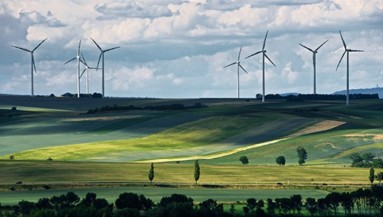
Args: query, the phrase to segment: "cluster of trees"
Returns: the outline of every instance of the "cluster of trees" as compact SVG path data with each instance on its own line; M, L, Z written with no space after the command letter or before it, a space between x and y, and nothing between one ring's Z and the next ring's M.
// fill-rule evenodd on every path
M373 186L368 189L361 189L351 192L332 192L325 197L320 199L310 198L303 199L300 195L293 195L289 197L263 200L257 200L254 198L248 198L245 203L232 204L229 209L224 210L224 204L218 204L214 199L208 199L199 203L195 203L193 199L181 194L173 194L170 196L164 196L158 203L154 203L151 199L144 196L133 193L122 193L113 203L109 203L106 199L100 198L94 193L89 193L81 200L79 196L72 192L59 196L54 196L50 198L41 198L37 202L21 201L16 205L12 206L0 206L0 216L13 217L62 217L66 216L75 217L172 217L235 217L302 216L304 212L308 212L312 216L381 216L383 213L383 187L377 186Z
M151 106L147 106L141 107L132 105L126 106L112 105L114 106L105 106L98 108L93 109L89 109L87 113L85 114L92 114L101 112L116 111L120 111L139 110L182 110L189 109L206 108L207 106L201 103L194 103L196 104L190 106L186 106L182 104L176 103L177 104L172 104Z
M100 93L94 92L96 93L90 94L80 94L80 97L83 98L102 98L102 94ZM62 93L61 97L65 97L70 98L77 97L77 94L73 94L68 92L63 94ZM54 97L53 93L52 95L51 93L50 97Z
M275 94L269 94L264 97L267 99L285 99L288 101L295 101L314 100L345 100L346 96L343 94L289 94L285 95ZM350 94L350 99L379 99L379 94L375 93L376 94ZM257 99L262 99L262 95L257 93L256 98Z
M295 101L314 100L345 100L346 96L344 95L338 94L340 95L330 94L298 94L296 95L289 95L285 96L285 99L288 101ZM350 94L350 99L379 99L379 95L377 94Z
M298 161L299 165L303 165L306 161L308 157L308 154L305 148L300 146L297 149L297 153ZM286 163L286 158L283 156L278 156L276 159L276 163L281 166L285 165ZM238 159L243 163L241 164L248 164L249 162L249 160L247 156L242 156Z
M374 153L369 152L362 154L358 153L354 153L350 155L352 162L351 166L354 167L363 167L367 168L370 167L379 168L383 168L383 160L379 158L375 158L377 157L373 154Z

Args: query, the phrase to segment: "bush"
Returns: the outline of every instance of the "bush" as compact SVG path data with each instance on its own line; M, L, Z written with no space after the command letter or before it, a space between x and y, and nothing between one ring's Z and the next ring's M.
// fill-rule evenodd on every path
M276 163L281 166L285 165L286 161L285 157L283 156L278 156L276 159Z
M247 163L248 165L249 161L247 157L248 156L241 156L239 160L243 163L242 164L246 165Z

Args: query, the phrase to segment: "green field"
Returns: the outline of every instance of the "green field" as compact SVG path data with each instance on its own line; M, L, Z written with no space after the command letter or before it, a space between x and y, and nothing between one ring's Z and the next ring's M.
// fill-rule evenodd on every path
M193 164L196 159L200 160L201 171L200 186L215 185L227 188L272 189L317 188L324 189L341 186L344 188L368 185L368 168L351 168L350 154L372 152L378 158L382 158L383 142L383 102L379 100L353 100L350 106L346 107L343 101L317 101L287 102L283 100L269 100L265 103L250 99L146 99L124 98L91 99L9 96L0 96L0 171L4 178L0 183L5 194L10 193L9 188L19 181L23 183L19 188L30 188L37 192L42 185L72 187L85 185L94 191L106 189L96 183L116 183L117 189L124 185L148 185L147 177L150 162L155 162L155 184L180 186L183 191L193 185ZM141 107L180 104L191 106L197 103L208 106L204 108L173 110L144 109L138 110L120 110L87 114L88 110L112 105ZM306 147L308 154L306 166L298 166L296 152L298 146ZM286 157L286 166L277 166L275 160L280 154ZM250 165L240 165L239 156L248 156ZM221 196L223 202L225 197L222 189L211 189ZM242 193L235 193L239 200ZM8 160L12 154L16 160ZM11 111L11 107L17 107L16 111ZM49 157L54 161L46 161Z

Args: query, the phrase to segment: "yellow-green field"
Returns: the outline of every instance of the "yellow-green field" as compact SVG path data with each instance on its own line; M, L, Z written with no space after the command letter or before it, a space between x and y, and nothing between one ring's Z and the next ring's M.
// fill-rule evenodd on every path
M254 188L267 188L296 186L309 187L333 185L354 186L367 186L369 183L368 178L369 168L355 168L332 166L268 166L246 165L237 165L227 166L213 165L201 163L201 176L198 183L201 185L221 185L229 187ZM32 161L0 161L0 171L3 177L7 177L1 182L9 186L19 181L26 185L30 184L75 185L106 183L116 183L116 186L124 184L149 184L148 175L150 164L128 163L114 163L80 162ZM186 163L159 163L155 165L155 173L154 184L185 185L194 186L194 165ZM377 168L376 172L381 171Z

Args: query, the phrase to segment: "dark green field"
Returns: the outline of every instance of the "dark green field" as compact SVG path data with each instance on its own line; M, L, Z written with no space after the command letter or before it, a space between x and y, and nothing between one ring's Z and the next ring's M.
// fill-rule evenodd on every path
M283 188L281 189L331 186L349 188L368 185L368 169L350 167L351 162L350 155L354 153L373 152L377 158L382 157L383 143L383 102L379 100L353 100L347 108L342 101L316 101L288 102L284 100L269 100L265 103L251 99L138 99L132 98L82 99L17 96L0 96L0 171L4 178L1 182L4 195L10 193L8 188L21 180L23 184L16 189L39 189L42 185L72 187L90 183L91 187L96 183L116 183L117 189L126 184L135 185L148 185L147 176L150 162L155 162L155 183L168 184L185 187L193 185L193 163L197 158L201 162L201 185L217 185L229 188L235 187L257 189ZM132 106L147 109L123 110L116 110L86 114L88 110L113 105L124 106ZM199 104L208 107L171 110L146 108L174 104L181 104L187 107ZM307 163L303 166L298 166L296 152L298 146L304 146L308 153ZM280 155L286 156L286 166L278 166L275 162L275 158ZM251 162L247 165L241 165L240 156L247 156ZM222 189L214 189L223 201ZM242 194L239 190L234 198L239 199ZM11 111L11 107L16 107L16 111Z

